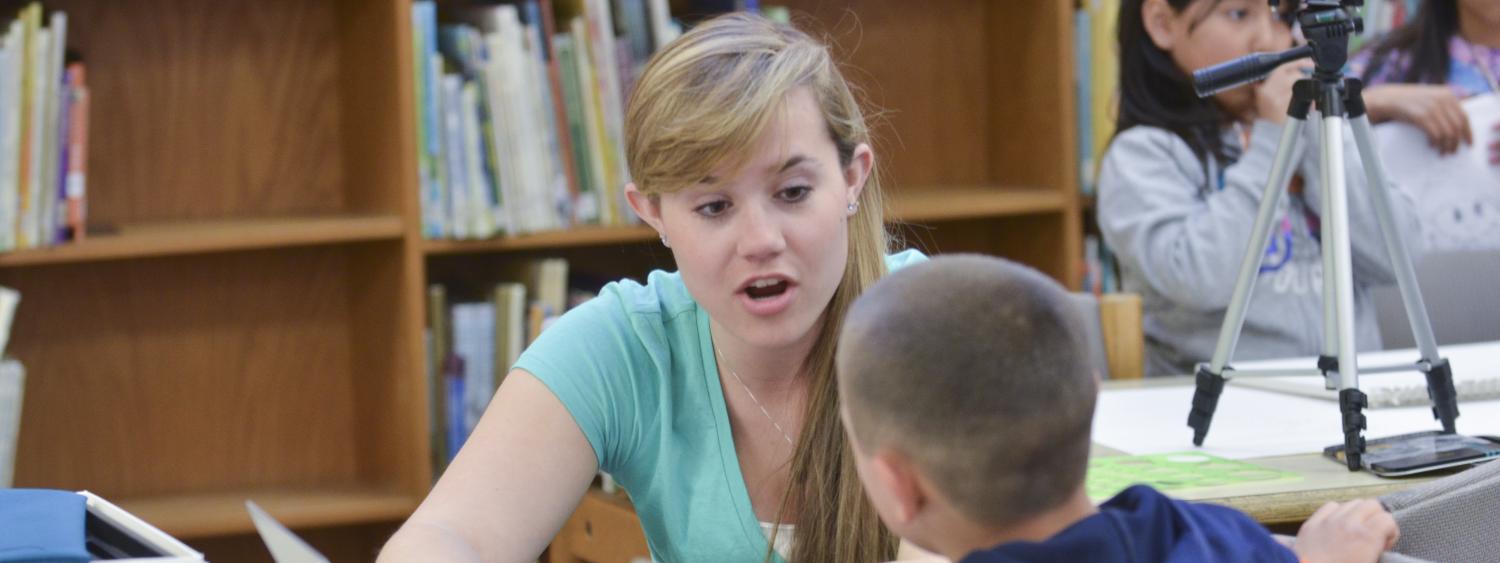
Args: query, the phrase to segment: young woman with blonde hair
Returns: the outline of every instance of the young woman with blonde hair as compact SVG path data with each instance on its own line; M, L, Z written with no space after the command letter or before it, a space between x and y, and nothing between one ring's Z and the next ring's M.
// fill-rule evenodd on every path
M523 354L464 447L428 497L382 552L382 560L533 560L561 527L599 469L609 472L630 492L655 558L666 561L881 561L893 558L897 540L880 524L860 486L839 421L833 359L843 316L853 299L889 270L923 258L913 250L888 257L881 196L863 113L825 46L793 28L754 15L732 14L700 24L652 58L632 96L626 122L627 154L634 183L625 188L630 204L672 250L680 272L652 272L644 285L627 280L608 285L597 298L566 314Z

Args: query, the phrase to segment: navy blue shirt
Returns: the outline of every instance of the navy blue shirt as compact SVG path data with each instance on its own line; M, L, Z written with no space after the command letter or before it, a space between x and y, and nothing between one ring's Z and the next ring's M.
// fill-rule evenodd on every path
M1099 507L1099 512L1079 521L1043 542L1012 542L972 553L960 563L997 563L1057 561L1124 562L1298 562L1293 552L1276 541L1267 530L1244 514L1226 507L1173 500L1148 486L1136 485L1125 490Z

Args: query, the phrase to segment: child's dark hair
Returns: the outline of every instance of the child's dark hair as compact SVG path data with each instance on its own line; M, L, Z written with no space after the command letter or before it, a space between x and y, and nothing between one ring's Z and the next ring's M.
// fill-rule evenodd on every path
M1120 94L1116 134L1136 126L1152 126L1168 130L1183 139L1206 167L1209 157L1225 162L1229 157L1221 135L1223 126L1232 119L1209 98L1199 98L1193 89L1191 77L1178 68L1169 53L1156 45L1145 28L1142 6L1148 0L1122 0L1118 19L1119 86ZM1211 2L1210 11L1222 0L1164 0L1175 11L1180 13L1194 3L1201 1ZM1291 0L1280 3L1280 18L1289 24L1297 1Z
M1404 83L1446 84L1451 61L1448 45L1450 39L1457 33L1459 24L1457 0L1423 0L1415 16L1404 25L1392 31L1373 46L1368 64L1361 77L1366 82L1378 74L1394 55L1409 52L1410 64L1398 79Z
M1156 45L1145 28L1142 7L1146 0L1122 0L1118 20L1119 85L1120 95L1116 134L1137 126L1152 126L1168 130L1182 138L1201 161L1207 162L1209 157L1222 161L1228 158L1221 136L1221 129L1229 118L1211 99L1196 97L1190 77L1178 69L1170 54ZM1195 1L1211 1L1216 3L1220 0L1165 0L1179 14Z

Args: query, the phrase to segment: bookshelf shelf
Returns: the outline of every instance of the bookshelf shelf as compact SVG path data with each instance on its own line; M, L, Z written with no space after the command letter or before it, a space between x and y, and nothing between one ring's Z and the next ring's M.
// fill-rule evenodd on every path
M656 238L656 232L646 225L595 227L591 226L564 230L541 232L511 237L504 237L481 240L428 240L423 243L425 254L432 255L481 253L627 244L647 242Z
M1065 195L1053 191L974 187L944 187L911 190L888 197L888 220L910 223L999 217L1062 212L1069 206ZM449 255L559 249L630 244L648 242L656 238L655 231L644 225L612 227L587 227L481 240L427 240L422 243L426 255Z
M125 499L117 502L121 507L180 539L189 539L254 532L254 526L245 507L245 500L253 500L282 523L290 527L298 528L394 521L403 519L415 509L422 499L406 494L369 490L325 491L319 490L265 489Z
M926 189L909 189L895 192L888 199L888 218L903 223L1007 217L1043 213L1060 213L1068 209L1070 203L1066 194L1055 190L971 187L941 187Z
M0 268L52 264L76 263L180 255L400 239L404 228L401 218L395 215L256 219L180 223L145 223L122 226L116 233L92 236L79 243L0 254Z

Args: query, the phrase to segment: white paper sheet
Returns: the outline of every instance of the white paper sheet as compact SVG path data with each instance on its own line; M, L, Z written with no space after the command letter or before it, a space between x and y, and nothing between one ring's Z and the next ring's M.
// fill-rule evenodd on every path
M1455 154L1443 156L1430 146L1426 134L1416 127L1405 123L1390 123L1374 128L1375 143L1391 179L1414 196L1422 223L1424 243L1429 250L1500 248L1500 166L1490 164L1490 144L1497 141L1493 126L1500 121L1500 95L1488 94L1463 101L1473 135L1473 145L1464 146Z
M1342 442L1341 418L1337 403L1241 387L1231 381L1222 394L1202 452L1230 459L1244 459L1269 456L1321 452L1324 447ZM1191 385L1103 391L1100 396L1093 426L1093 442L1136 455L1194 450L1191 428L1185 425L1194 389ZM1372 438L1441 428L1427 407L1408 407L1365 411L1370 423L1365 436ZM1460 416L1457 420L1458 432L1465 434L1500 434L1500 400L1460 404Z

